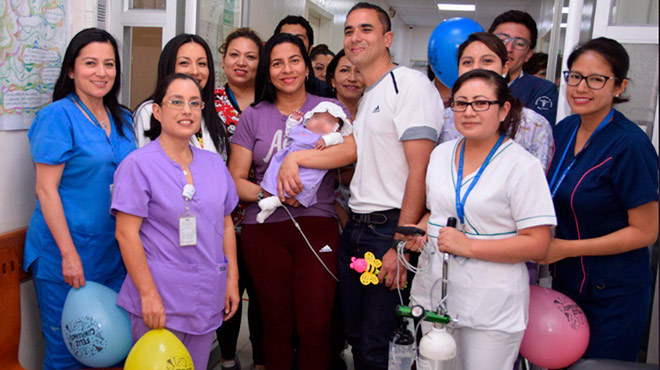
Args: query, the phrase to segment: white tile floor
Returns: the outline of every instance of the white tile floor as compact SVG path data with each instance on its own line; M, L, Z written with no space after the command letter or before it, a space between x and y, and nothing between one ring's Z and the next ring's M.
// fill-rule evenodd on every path
M247 322L247 307L248 303L245 299L242 306L241 328L237 342L237 355L240 361L242 370L251 370L253 361L252 360L252 346L249 340L249 330ZM217 341L215 341L212 350L211 358L208 369L211 370L223 370L219 362L220 356ZM348 366L348 370L353 370L352 355L349 348L345 350L343 356Z

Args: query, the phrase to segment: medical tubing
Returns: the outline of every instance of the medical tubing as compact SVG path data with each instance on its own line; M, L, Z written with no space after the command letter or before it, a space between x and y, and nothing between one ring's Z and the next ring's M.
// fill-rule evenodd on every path
M338 282L339 282L338 278L333 274L314 249L299 225L286 206L282 205L284 206L282 206L289 216L297 229L298 229L301 234L312 252L323 266L328 273Z

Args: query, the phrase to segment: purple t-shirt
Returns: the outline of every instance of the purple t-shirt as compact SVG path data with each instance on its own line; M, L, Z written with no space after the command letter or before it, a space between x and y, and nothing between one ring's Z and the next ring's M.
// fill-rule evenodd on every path
M263 101L255 106L251 106L244 111L231 139L232 143L237 144L251 151L253 156L253 164L256 175L256 183L261 183L268 165L275 154L285 146L285 135L287 115L281 113L273 103ZM308 208L302 207L288 207L294 217L307 216L336 217L334 206L334 173L330 172L324 176L317 192L317 202ZM330 101L341 106L348 116L349 114L345 106L336 100L307 94L307 98L300 110L303 114L310 110L323 101ZM244 224L256 224L256 218L259 208L255 201L248 205L244 220ZM290 220L287 214L283 209L279 208L264 222L269 223Z
M195 193L189 204L189 212L196 217L197 229L197 246L179 247L179 216L185 214L185 203L182 192L187 182L181 167L166 155L158 139L125 157L115 173L111 212L119 211L143 218L139 235L144 248L150 270L166 311L166 327L190 334L199 335L214 331L222 322L226 285L227 261L223 252L224 217L231 214L238 201L235 185L221 157L217 154L192 147L193 160L189 167L194 181ZM131 313L142 317L140 294L131 278L127 274L116 303Z

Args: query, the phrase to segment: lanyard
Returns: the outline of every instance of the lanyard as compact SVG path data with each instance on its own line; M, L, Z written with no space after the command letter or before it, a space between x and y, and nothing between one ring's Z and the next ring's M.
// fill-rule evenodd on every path
M562 154L559 162L551 179L549 186L551 190L551 195L553 199L558 189L564 180L567 174L571 169L575 163L578 157L586 148L592 138L612 120L614 112L614 109L612 108L602 122L601 122L590 136L580 152L579 152L567 166L561 174L558 174L563 164L569 150L574 147L574 142L578 130L581 124L578 124L574 130L570 139Z
M496 143L489 153L484 162L483 162L474 178L465 192L461 200L460 191L462 182L464 155L465 141L464 141L460 152L459 163L457 173L457 181L455 189L456 195L455 199L457 214L462 225L464 225L464 209L467 198L490 162L495 153L504 141L505 135L501 135Z
M90 120L96 125L99 127L103 128L103 127L98 121L94 115L93 115L89 109L81 100L75 93L73 93L69 95L70 98L80 106L87 115Z

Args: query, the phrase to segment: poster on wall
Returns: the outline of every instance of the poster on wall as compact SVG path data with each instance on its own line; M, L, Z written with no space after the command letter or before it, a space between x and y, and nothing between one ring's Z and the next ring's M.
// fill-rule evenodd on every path
M221 67L220 53L217 51L224 41L225 37L235 28L241 27L241 22L242 0L203 0L198 2L198 11L197 34L206 40L214 54L214 62L216 86L222 85L227 81Z
M0 0L0 130L17 130L28 129L37 111L50 102L53 88L59 75L61 62L67 45L66 13L65 8L66 0Z

